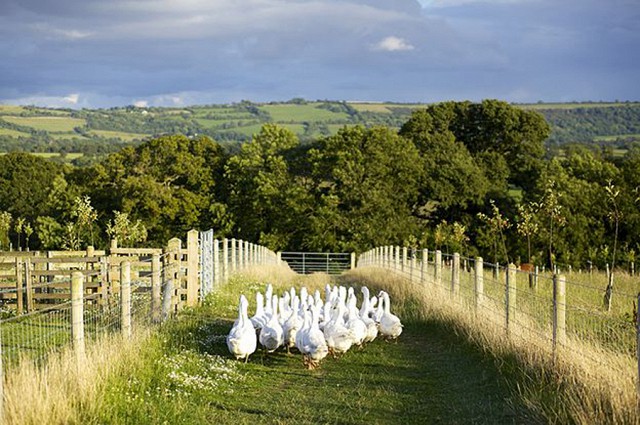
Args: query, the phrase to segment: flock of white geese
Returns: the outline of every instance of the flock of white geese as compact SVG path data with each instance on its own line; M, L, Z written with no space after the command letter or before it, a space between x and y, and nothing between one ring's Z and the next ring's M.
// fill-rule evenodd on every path
M326 285L324 300L317 289L312 296L305 287L300 288L299 295L293 287L279 296L273 293L273 287L268 283L265 292L256 291L256 307L255 314L249 318L248 311L249 302L244 295L240 295L237 318L226 339L229 350L235 358L245 360L256 351L259 342L265 351L271 353L283 347L288 352L295 347L303 356L303 364L310 369L315 369L328 354L337 355L344 353L354 346L360 346L375 339L379 335L387 339L395 339L401 334L403 326L399 318L390 312L390 301L388 293L382 291L376 296L370 297L369 289L365 286L360 288L363 296L361 306L357 307L358 300L352 287Z

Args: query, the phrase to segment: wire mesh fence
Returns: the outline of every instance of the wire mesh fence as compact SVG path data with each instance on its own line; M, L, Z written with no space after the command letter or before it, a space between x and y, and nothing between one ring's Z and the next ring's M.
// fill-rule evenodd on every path
M525 350L535 346L537 354L549 357L553 363L570 357L591 374L615 373L619 376L632 377L632 388L638 381L637 343L638 339L636 295L640 287L637 277L624 273L617 274L610 309L604 299L605 289L610 278L604 274L569 272L565 275L520 270L513 266L507 267L484 261L480 258L467 258L454 254L445 254L426 250L414 251L394 246L377 248L361 255L358 260L358 267L374 266L391 270L423 288L444 304L499 334L506 340Z

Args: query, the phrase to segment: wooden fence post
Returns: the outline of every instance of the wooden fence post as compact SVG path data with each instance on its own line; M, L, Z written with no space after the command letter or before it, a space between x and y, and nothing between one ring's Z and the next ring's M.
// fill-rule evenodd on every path
M73 347L75 352L78 369L82 367L85 357L84 326L84 316L83 307L84 287L83 283L84 277L82 272L76 271L71 274L71 332Z
M164 322L171 316L172 306L172 301L174 289L173 282L173 264L170 260L170 256L168 252L167 254L163 270L162 304L161 321Z
M554 275L553 284L553 350L555 355L558 344L563 345L566 343L566 279L564 275Z
M240 238L237 242L237 264L238 264L237 268L238 270L242 270L245 266L244 261L244 241Z
M421 271L421 276L420 281L425 285L426 281L428 274L428 249L424 249L422 250Z
M452 271L451 292L451 296L458 296L460 291L460 253L453 253Z
M416 257L415 250L413 249L411 250L410 265L410 282L413 282L414 277L416 270Z
M356 257L355 252L351 252L350 259L350 269L352 270L356 268Z
M214 284L214 289L219 286L222 278L220 267L220 257L219 259L220 251L219 242L216 238L213 241L213 262Z
M483 261L483 257L477 257L475 261L475 305L477 310L481 307L484 301L484 280Z
M223 271L222 275L223 277L223 281L226 282L230 274L229 269L229 258L228 239L224 237L223 242L223 246L222 250L223 252L223 257L222 261L223 261L222 267Z
M110 248L109 265L109 279L111 294L115 294L119 293L119 274L118 270L119 264L117 260L118 256L116 252L118 248L118 243L116 238L111 240Z
M186 305L192 307L197 305L198 301L198 289L199 291L198 278L199 252L199 232L193 228L187 234L187 282Z
M236 243L236 239L232 237L231 242L231 256L230 260L231 266L230 268L233 273L237 270L237 262Z
M25 284L26 300L27 312L34 312L34 304L32 286L31 262L29 258L26 258L24 263L25 267Z
M132 333L131 326L131 263L127 261L122 263L121 262L120 277L120 295L121 327L121 333L126 339L130 338Z
M516 283L516 266L512 263L508 265L506 276L505 307L507 332L508 330L508 333L515 323L516 303L517 284Z
M100 258L100 287L99 291L100 293L100 297L98 303L105 306L108 301L109 297L109 256L104 256Z
M440 287L442 283L442 254L440 250L436 250L435 255L435 268L434 275L435 281L437 286Z
M160 255L156 253L152 255L151 268L151 300L150 317L152 323L159 323L161 320L161 270Z
M16 257L16 261L15 265L16 271L16 293L17 305L16 310L17 308L16 314L21 315L24 310L24 300L23 277L23 265L20 258Z

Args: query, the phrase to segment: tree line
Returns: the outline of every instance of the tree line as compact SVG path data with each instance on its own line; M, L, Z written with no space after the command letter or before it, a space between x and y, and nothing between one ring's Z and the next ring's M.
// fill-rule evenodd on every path
M217 237L233 237L260 243L274 250L351 251L361 252L380 245L400 245L482 256L497 262L531 262L542 265L565 264L583 268L588 262L604 267L618 251L618 262L633 261L639 247L640 221L640 146L634 146L622 157L608 157L601 151L578 145L566 147L562 156L549 157L544 144L549 135L549 125L539 113L514 107L502 101L488 100L481 103L445 102L414 111L398 130L383 125L343 127L337 134L302 143L292 131L274 124L264 124L259 133L232 154L211 138L176 135L157 137L136 146L127 146L92 166L78 167L56 163L25 153L11 153L0 157L0 249L34 249L106 247L110 238L117 237L123 245L158 245L193 228L214 229Z

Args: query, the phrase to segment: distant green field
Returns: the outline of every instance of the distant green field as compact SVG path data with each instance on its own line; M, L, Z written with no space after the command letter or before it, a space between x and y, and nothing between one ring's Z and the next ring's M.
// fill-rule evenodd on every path
M55 133L51 132L47 135L52 139L57 140L61 140L82 139L86 139L86 137L82 135L75 132L73 132Z
M388 105L380 103L349 103L349 107L350 106L359 112L364 112L387 113L391 113L391 111L388 106Z
M221 125L225 123L230 121L234 121L234 119L215 119L199 118L195 118L195 121L199 123L202 127L209 129L215 129L219 127Z
M21 106L9 105L0 105L0 114L18 114L22 113L25 109Z
M89 134L95 134L101 137L112 138L118 138L124 141L130 141L138 139L143 139L149 137L149 134L130 133L117 131L99 130L92 130Z
M515 106L521 107L525 109L540 110L563 109L591 108L610 107L618 107L623 106L627 103L604 102L602 103L548 103L526 104L515 104Z
M606 142L615 141L619 138L631 138L640 139L640 134L623 134L619 135L616 135L598 136L594 138L595 141L599 141Z
M19 137L29 137L30 135L31 134L11 129L4 128L0 127L0 135L4 136Z
M42 130L50 132L68 132L73 131L74 127L82 126L86 124L86 121L82 119L66 117L47 117L49 116L35 117L4 116L3 119L8 122L19 125L33 128L37 130Z
M59 153L50 153L41 152L37 153L33 153L33 155L48 159L60 157L62 155ZM71 160L79 158L83 156L85 154L76 152L66 153L65 157L67 160Z
M39 152L34 153L30 152L29 154L43 158L48 159L57 158L63 155L59 154L61 153ZM71 152L64 155L66 160L70 161L84 156L84 154L79 152ZM4 155L8 152L0 152L0 155Z
M269 113L274 122L314 122L330 120L338 120L342 119L346 120L350 117L345 113L335 113L328 110L316 107L319 104L286 104L264 105L259 108Z

